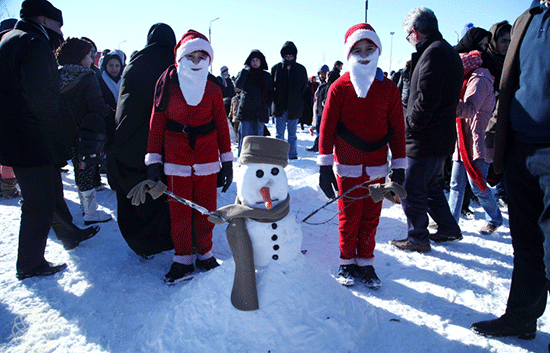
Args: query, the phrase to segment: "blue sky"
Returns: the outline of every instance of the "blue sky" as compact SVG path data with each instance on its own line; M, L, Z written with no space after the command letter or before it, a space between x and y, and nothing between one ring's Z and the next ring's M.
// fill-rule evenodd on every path
M214 52L213 73L217 75L222 64L228 66L232 75L236 75L242 68L244 61L252 49L259 49L265 54L270 67L281 60L279 52L285 41L292 40L298 48L298 61L306 67L309 76L314 75L320 66L325 63L331 67L335 60L342 60L344 35L348 28L365 20L365 0L273 0L269 1L255 0L156 0L129 1L95 0L88 1L50 0L54 5L63 11L65 36L86 36L94 40L100 49L121 49L128 54L144 47L148 30L153 23L162 22L169 24L174 30L178 39L191 27L207 36L210 28ZM414 49L405 39L402 23L407 13L414 7L425 6L433 10L438 18L440 29L445 39L454 45L465 24L469 22L486 29L498 21L507 20L511 23L531 4L531 0L489 1L471 0L453 1L369 0L367 19L379 35L383 48L379 66L387 72L390 68L390 51L391 55L391 69L396 70L404 66ZM18 17L21 0L0 0L0 18ZM389 32L394 32L393 39Z

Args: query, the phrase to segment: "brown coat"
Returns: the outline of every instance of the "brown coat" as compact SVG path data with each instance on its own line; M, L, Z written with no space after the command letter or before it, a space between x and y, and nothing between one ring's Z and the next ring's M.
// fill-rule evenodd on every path
M518 86L519 74L519 53L522 41L535 12L540 11L539 7L525 11L513 24L511 42L505 60L500 85L500 97L495 111L496 119L493 127L491 123L488 128L495 131L495 152L493 164L494 171L499 174L503 172L506 157L511 147L510 139L507 139L511 132L510 115L510 106L516 90Z

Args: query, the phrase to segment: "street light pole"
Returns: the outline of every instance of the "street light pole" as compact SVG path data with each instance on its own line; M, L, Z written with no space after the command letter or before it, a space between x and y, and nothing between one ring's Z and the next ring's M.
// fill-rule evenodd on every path
M365 7L365 23L368 23L367 19L368 5L368 0L366 0Z
M395 32L390 32L391 39L390 50L390 58L389 69L389 73L391 73L392 57L393 40L393 35L394 37Z
M209 26L209 32L208 39L210 43L210 45L212 45L211 36L211 28L212 22L213 22L221 18L219 17L216 18L210 21ZM210 65L210 72L212 72L212 65Z

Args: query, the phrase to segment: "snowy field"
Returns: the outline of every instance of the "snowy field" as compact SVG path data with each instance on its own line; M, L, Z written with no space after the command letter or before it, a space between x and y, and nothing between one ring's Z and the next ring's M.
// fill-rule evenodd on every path
M302 223L304 256L295 261L291 271L279 271L275 268L258 275L260 311L242 312L232 308L229 298L233 281L234 265L225 236L225 225L214 228L214 255L224 263L215 270L197 275L192 281L169 287L161 282L170 265L173 253L167 251L147 261L133 253L122 238L115 221L103 224L98 236L67 252L51 232L45 256L51 262L67 262L68 270L50 277L34 278L18 281L14 275L20 214L18 200L0 199L0 352L315 352L546 352L550 339L549 311L538 322L537 337L527 342L514 338L488 339L476 335L468 329L473 322L494 318L504 313L509 288L513 258L506 211L505 224L492 235L482 236L477 231L484 223L482 209L474 202L475 219L460 219L463 241L444 244L433 244L429 254L403 252L390 247L389 240L406 237L406 220L400 206L385 200L377 236L375 267L383 287L375 292L358 283L352 288L341 287L334 279L338 266L338 244L336 203L311 218L307 224ZM290 184L291 210L299 221L327 201L318 185L318 168L315 163L316 154L305 150L314 141L307 131L298 129L298 160L292 160L286 170ZM72 170L63 176L66 199L77 225L83 227ZM116 199L113 190L98 191L98 201L102 209L116 217ZM226 194L219 194L218 207L233 203L237 191L234 182ZM273 135L275 127L268 125Z

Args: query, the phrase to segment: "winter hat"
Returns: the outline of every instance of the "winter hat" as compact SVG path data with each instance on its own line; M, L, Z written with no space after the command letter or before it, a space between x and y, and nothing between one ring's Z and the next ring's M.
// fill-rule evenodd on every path
M381 55L382 49L380 40L378 36L374 30L369 24L365 23L361 23L351 27L346 33L345 36L344 54L346 59L347 60L354 45L361 40L367 39L377 46Z
M227 70L228 70L228 67L226 66L222 66L220 69L220 73L222 73Z
M20 19L25 19L34 17L38 16L42 16L58 21L62 26L63 24L62 12L58 9L54 7L51 3L46 0L24 0L21 6L20 15Z
M285 42L280 52L282 58L283 56L283 59L285 55L294 55L296 58L297 54L297 48L293 42L292 41L288 41L286 42Z
M477 50L474 50L468 53L461 53L459 54L464 66L464 74L467 75L474 70L478 68L482 65L483 61L482 62L481 52Z
M58 64L62 66L71 64L75 65L79 65L85 56L89 54L92 48L92 44L85 40L77 38L68 38L61 46L56 52L56 56Z
M318 69L318 73L325 72L323 73L327 73L331 70L329 68L326 64L322 66L321 66L319 70Z
M204 51L209 55L210 59L210 64L212 63L214 58L213 53L213 49L210 44L207 38L202 34L194 30L189 29L183 36L176 46L175 49L175 58L176 64L186 55L191 53L195 51Z
M288 154L290 147L288 143L284 140L261 136L246 136L243 140L241 152L239 159L239 164L255 163L279 165L284 168L288 165Z

